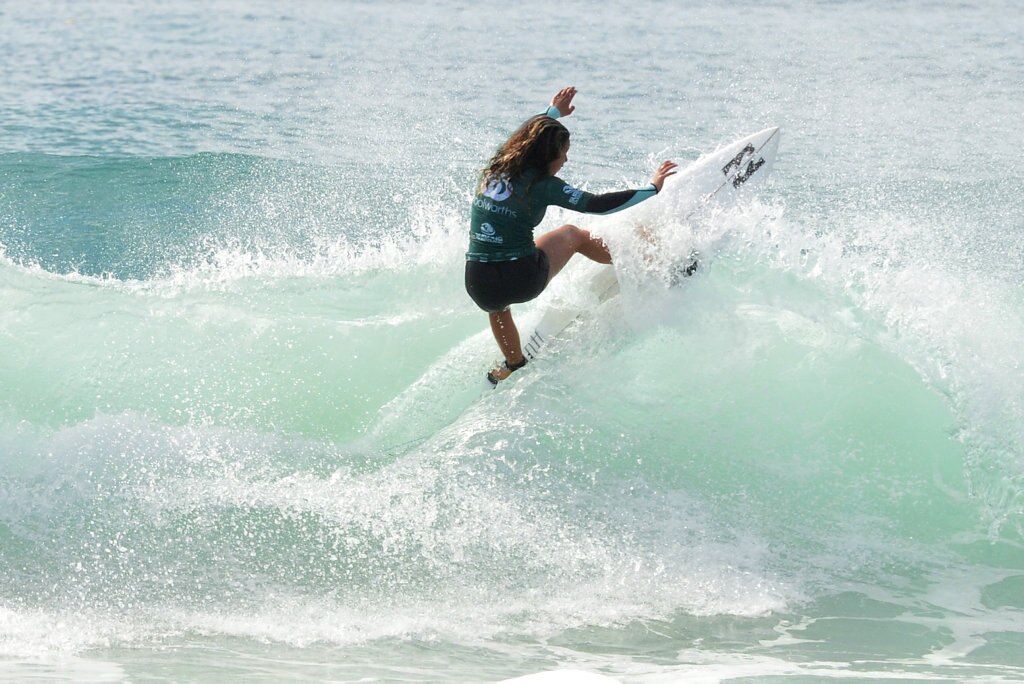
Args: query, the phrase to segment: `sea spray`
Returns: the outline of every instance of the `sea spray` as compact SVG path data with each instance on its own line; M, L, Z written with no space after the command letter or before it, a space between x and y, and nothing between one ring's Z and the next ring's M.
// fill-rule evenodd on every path
M1021 38L1014 4L785 7L699 4L636 11L569 3L575 30L542 6L396 8L392 5L283 6L259 1L236 6L12 5L0 16L4 57L0 214L0 679L203 679L489 681L565 666L602 672L625 682L829 677L1023 681L1021 515L1022 202L1016 169ZM726 141L775 124L786 132L770 185L749 203L690 221L666 211L654 228L677 237L652 254L635 241L636 226L552 210L539 230L572 221L606 236L616 254L623 295L599 306L584 299L588 265L574 262L537 301L514 309L524 328L557 300L581 304L587 314L538 360L493 393L475 389L497 354L484 318L463 293L462 265L472 188L483 164L514 127L564 84L580 88L566 181L596 191L642 186L663 157L685 164ZM698 274L673 287L669 264L696 251Z

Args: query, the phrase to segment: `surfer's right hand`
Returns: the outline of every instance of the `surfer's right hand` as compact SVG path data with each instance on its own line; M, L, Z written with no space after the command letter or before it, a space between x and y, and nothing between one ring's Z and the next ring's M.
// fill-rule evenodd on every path
M657 170L652 178L651 183L655 187L656 191L660 193L665 179L671 175L675 175L677 167L677 164L671 161L664 161Z

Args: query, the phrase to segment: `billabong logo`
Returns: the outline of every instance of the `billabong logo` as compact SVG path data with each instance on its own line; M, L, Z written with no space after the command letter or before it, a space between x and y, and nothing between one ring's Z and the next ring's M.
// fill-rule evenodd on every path
M760 158L755 160L751 159L755 155L755 149L752 144L748 144L731 160L722 168L723 174L727 176L734 170L736 170L736 174L732 181L733 187L737 188L751 177L765 162L764 158ZM742 168L743 163L749 159L750 160L745 169Z
M564 194L569 195L569 203L574 205L578 204L579 201L582 196L583 192L582 190L576 189L569 185L565 185L562 190Z
M483 193L487 197L495 201L503 201L512 195L512 185L506 178L493 178L489 180Z

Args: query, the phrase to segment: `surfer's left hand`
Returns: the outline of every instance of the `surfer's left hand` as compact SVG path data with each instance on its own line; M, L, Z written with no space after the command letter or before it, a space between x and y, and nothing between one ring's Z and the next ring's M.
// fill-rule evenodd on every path
M569 116L575 109L571 102L577 93L576 88L569 86L561 89L552 99L551 105L558 109L561 117Z

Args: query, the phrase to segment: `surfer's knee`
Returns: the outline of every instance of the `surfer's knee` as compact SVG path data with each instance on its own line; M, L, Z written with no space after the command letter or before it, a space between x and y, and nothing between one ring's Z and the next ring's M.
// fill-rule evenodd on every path
M590 232L573 224L566 224L560 227L560 228L567 236L572 247L576 252L583 245L588 242L591 238Z
M590 231L574 226L570 226L574 230L573 239L573 251L583 255L592 260L601 263L608 264L612 262L612 258L607 246L603 239L594 235Z

